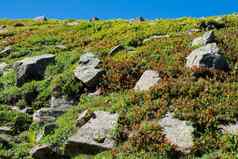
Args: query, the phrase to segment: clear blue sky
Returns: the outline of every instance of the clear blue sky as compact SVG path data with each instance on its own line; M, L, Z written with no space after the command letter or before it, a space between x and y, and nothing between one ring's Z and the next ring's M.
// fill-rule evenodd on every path
M190 16L197 17L215 15L220 15L230 13L238 12L238 0L2 0L0 7L0 18L30 18L41 15L44 15L51 18L73 18L88 19L94 16L104 19L121 18L125 18L127 19L135 17L142 16L149 19L160 18L172 18L184 16Z

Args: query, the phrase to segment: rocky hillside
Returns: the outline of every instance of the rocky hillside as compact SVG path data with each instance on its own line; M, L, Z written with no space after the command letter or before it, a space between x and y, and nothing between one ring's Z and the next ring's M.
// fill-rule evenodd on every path
M38 17L34 19L10 20L0 20L0 159L81 159L85 158L106 159L138 159L217 158L236 158L238 154L238 29L238 15L234 14L220 17L212 17L196 19L192 18L183 18L171 20L161 19L151 21L140 18L132 20L100 20L94 17L90 21L80 20L49 20L45 17Z

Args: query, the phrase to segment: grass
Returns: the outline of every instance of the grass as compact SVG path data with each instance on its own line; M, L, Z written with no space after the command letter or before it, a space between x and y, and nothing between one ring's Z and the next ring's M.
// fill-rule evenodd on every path
M203 34L207 28L198 28L201 23L215 21L217 17L197 18L161 19L142 22L131 22L124 20L111 20L90 22L83 20L77 20L79 24L75 26L67 26L68 23L76 20L51 20L44 22L37 22L25 19L19 20L0 20L0 25L7 25L7 32L0 32L0 50L10 45L14 49L8 56L2 57L0 61L12 65L17 61L29 57L45 54L56 54L56 62L48 66L43 79L39 81L31 81L20 87L16 87L16 72L10 68L0 77L0 117L1 125L7 125L14 126L16 119L26 120L27 125L23 125L13 135L20 140L12 144L11 148L0 147L0 156L11 158L29 158L29 150L36 145L36 132L41 130L42 126L31 122L30 118L25 114L15 112L7 108L14 106L21 108L32 107L35 111L43 107L49 107L49 102L51 95L62 95L76 99L75 106L56 120L58 127L55 132L44 137L40 142L59 146L62 150L65 142L75 129L75 120L80 112L86 109L94 111L101 110L119 113L118 127L113 131L118 144L115 149L93 156L76 155L73 159L86 158L106 159L115 158L119 159L126 158L130 159L143 158L165 158L172 159L176 154L184 158L236 158L238 154L237 147L238 140L237 135L227 135L220 132L218 125L223 124L236 123L238 114L238 30L238 15L228 15L223 17L219 23L225 23L224 28L214 30L221 51L227 60L231 69L228 73L220 72L212 72L210 77L196 80L191 78L191 71L185 67L186 58L194 48L191 47L191 43L194 38ZM172 111L178 119L191 121L195 129L194 136L194 145L190 154L182 155L174 150L174 146L169 144L165 139L160 127L156 121L162 118L168 111ZM73 72L81 55L86 52L94 52L102 61L102 67L107 71L100 85L103 91L101 96L89 97L84 89L82 83L74 77ZM146 69L157 70L162 78L161 82L150 90L145 92L137 93L132 90L136 82ZM125 48L132 47L133 51L122 50L112 56L108 55L109 50L118 44L122 44ZM169 37L157 39L143 43L144 39L154 35L168 35ZM24 23L24 27L13 27L16 22ZM200 29L202 32L187 33L193 29ZM64 45L66 49L58 49L56 45ZM60 94L55 94L57 89ZM134 134L131 139L129 134Z

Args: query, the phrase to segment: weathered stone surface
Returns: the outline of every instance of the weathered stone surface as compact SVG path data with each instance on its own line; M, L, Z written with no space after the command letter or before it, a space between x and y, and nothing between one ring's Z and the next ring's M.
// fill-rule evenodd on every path
M26 82L32 80L38 80L43 78L44 73L46 66L54 61L55 57L56 56L51 54L47 54L45 55L37 56L30 58L26 58L20 61L17 61L14 65L14 67L17 73L17 85L20 86Z
M95 154L100 152L106 150L113 148L115 144L115 142L112 138L112 134L111 133L112 131L115 127L117 123L118 118L118 114L113 114L108 112L98 111L96 112L95 112L92 118L84 125L80 128L78 130L74 135L70 137L66 145L66 146L65 150L67 154L75 154L80 153L91 154Z
M56 97L52 96L51 99L50 104L51 108L67 108L73 105L74 101L73 100L69 100L64 96L60 97Z
M56 118L61 115L66 111L66 109L58 108L59 109L55 108L42 108L40 109L33 114L33 121L38 122L51 122L55 121Z
M120 44L112 48L110 52L109 51L108 55L112 56L118 52L124 49L125 49L123 45Z
M39 146L36 146L32 149L30 153L33 158L36 159L58 159L59 157L51 148L49 145L43 145Z
M0 134L11 134L12 132L12 128L10 127L3 126L1 127L0 128Z
M159 74L157 71L152 70L149 70L145 71L139 80L136 84L134 90L137 91L146 91L150 89L152 87L159 83L160 79Z
M214 43L210 43L212 44L207 44L207 45L194 50L187 58L186 67L193 68L199 68L214 69L227 71L229 70L229 66L225 59L222 55L219 54L219 50L218 46Z
M12 49L12 47L10 46L6 47L0 52L0 57L4 57L9 55L11 53Z
M211 43L215 42L215 36L213 31L210 31L205 33L204 32L203 36L199 37L194 39L192 43L192 46L201 46Z
M43 16L37 16L39 17L35 17L34 20L37 21L47 21L48 20L47 17Z
M100 61L94 54L90 53L86 53L80 57L79 66L75 69L74 73L76 78L77 78L84 83L87 87L91 88L96 87L99 82L100 78L103 76L104 72L104 70L100 68L98 68L98 66L100 63Z
M172 114L168 113L165 118L164 118L160 120L160 124L163 129L163 133L165 134L168 141L172 144L176 146L177 150L182 152L185 153L189 153L193 145L193 134L194 128L186 123L186 121L182 121L174 118L173 119Z
M0 63L0 76L3 75L4 72L8 65L5 63Z
M88 94L90 96L100 96L102 94L102 90L103 89L99 88L97 89L93 92Z
M227 134L238 135L238 121L236 124L222 125L218 126L221 128L222 132Z
M29 114L33 114L34 111L33 108L29 107L25 107L25 108L20 110L20 112Z

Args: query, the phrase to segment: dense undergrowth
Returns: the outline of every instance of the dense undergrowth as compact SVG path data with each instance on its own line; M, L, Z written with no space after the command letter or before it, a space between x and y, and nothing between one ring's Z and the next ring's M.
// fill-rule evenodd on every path
M35 132L41 130L40 125L33 123L28 115L12 111L7 107L16 106L20 108L31 107L35 110L44 107L49 107L49 100L55 89L60 90L62 95L77 98L78 103L69 111L57 119L58 128L55 132L44 137L40 142L53 144L62 147L68 136L73 133L75 123L78 113L85 109L96 110L105 110L120 113L119 122L114 134L118 144L117 148L91 157L98 159L116 158L120 159L153 158L177 158L178 156L186 158L238 158L238 136L232 135L225 135L220 132L218 125L222 124L235 123L238 119L238 15L230 15L222 17L222 22L226 25L220 29L214 29L218 44L229 63L230 71L226 73L222 72L212 72L210 77L195 79L191 77L191 71L185 67L186 57L193 49L190 44L192 40L207 30L198 27L203 21L215 21L218 17L211 17L203 19L183 18L172 20L159 20L140 22L131 22L124 20L114 20L89 22L82 20L51 20L44 22L35 22L31 20L0 20L0 25L7 25L7 32L0 32L0 50L7 46L12 46L13 50L8 56L1 57L0 61L11 65L15 62L26 57L50 53L56 55L56 62L48 66L43 80L29 82L20 87L15 86L15 71L8 69L0 79L0 126L13 126L16 140L12 141L12 146L2 145L0 149L0 158L30 158L29 151L36 144L35 137ZM173 112L178 119L191 121L195 129L194 136L194 145L191 153L187 156L175 151L175 147L167 142L157 121L163 117L169 111ZM82 84L74 76L73 71L81 55L89 51L95 53L102 59L106 73L100 85L103 91L103 96L90 97L86 95L87 90L83 90ZM137 93L132 90L136 82L147 68L159 71L162 81L148 92ZM124 49L112 56L107 55L110 49L119 44L131 49L129 51ZM142 43L144 39L154 35L166 35L170 36ZM80 25L68 26L67 22L78 21ZM189 34L190 29L201 29L201 32L193 32ZM24 23L23 27L13 27L17 23ZM82 155L73 157L77 159L86 157ZM58 48L57 45L64 45L66 48Z

